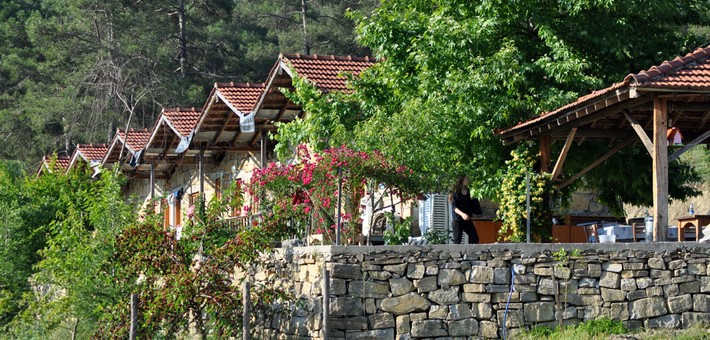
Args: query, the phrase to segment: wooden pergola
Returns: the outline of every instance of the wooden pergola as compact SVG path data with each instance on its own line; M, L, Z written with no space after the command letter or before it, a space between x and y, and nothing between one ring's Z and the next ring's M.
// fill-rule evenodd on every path
M566 187L627 146L641 141L652 159L654 239L658 241L666 241L668 220L668 164L696 145L707 143L710 132L710 47L706 47L636 74L630 74L621 82L579 98L574 102L498 133L506 145L525 140L538 140L541 151L541 171L550 172L558 188ZM562 170L566 158L575 141L581 144L584 140L603 140L614 146L598 159L592 162L580 172L567 178L561 178ZM668 155L668 135L670 126L682 131L685 146ZM556 140L565 141L554 165L550 167L551 161L550 146Z
M134 129L130 128L127 134L123 129L118 129L110 143L107 151L102 160L102 164L105 168L119 162L119 158L123 158L121 166L121 171L126 172L130 172L142 170L146 170L147 165L138 163L134 165L131 164L132 159L137 158L145 147L151 135L151 131L147 129Z

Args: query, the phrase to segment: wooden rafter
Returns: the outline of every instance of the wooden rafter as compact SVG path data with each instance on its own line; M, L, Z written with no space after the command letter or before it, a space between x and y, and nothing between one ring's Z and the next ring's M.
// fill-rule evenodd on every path
M689 143L685 145L680 149L675 152L668 157L668 161L669 163L681 156L684 153L692 148L698 144L702 143L705 140L710 137L710 130L709 130L704 133Z
M222 124L219 130L212 139L210 143L210 144L214 144L219 138L226 129L227 128L227 124L233 114L233 113L229 111L227 111Z
M568 179L558 186L558 190L566 187L573 183L584 175L598 166L606 160L621 150L625 147L635 142L635 138L633 136L628 138L624 141L610 150L595 161L591 164L579 172Z
M557 179L560 175L569 150L574 140L575 135L577 131L577 128L572 128L569 133L566 140L561 152L553 169L552 176L553 181Z
M640 139L651 156L653 155L653 144L644 130L637 121L626 112L623 112L626 118Z
M665 241L667 237L668 213L668 158L667 135L667 122L668 112L665 98L654 97L653 127L653 150L652 154L653 162L652 170L653 177L652 184L653 192L654 240L659 241Z

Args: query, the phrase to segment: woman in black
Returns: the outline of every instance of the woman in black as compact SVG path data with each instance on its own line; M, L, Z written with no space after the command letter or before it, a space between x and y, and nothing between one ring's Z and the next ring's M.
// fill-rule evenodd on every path
M464 231L468 236L469 244L475 244L480 242L472 220L472 215L478 215L482 213L479 201L474 198L472 199L468 188L469 180L467 176L463 176L458 178L454 186L450 195L450 200L452 208L452 218L453 240L453 244L461 244L462 234Z

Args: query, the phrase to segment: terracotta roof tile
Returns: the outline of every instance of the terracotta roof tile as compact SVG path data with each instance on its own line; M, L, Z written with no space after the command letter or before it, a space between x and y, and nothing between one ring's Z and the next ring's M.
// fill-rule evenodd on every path
M363 71L376 63L375 58L367 56L363 57L325 55L315 55L283 54L283 61L291 65L298 75L307 79L320 89L324 91L348 91L343 73L351 73L357 75Z
M108 149L108 144L77 144L77 151L84 157L90 161L101 161L104 157Z
M65 172L68 167L70 163L71 159L68 155L57 155L56 160L54 164L54 169L51 169L50 172L57 170L61 172ZM40 166L40 172L42 171L42 167L49 169L50 163L55 155L47 155L42 158L42 163Z
M126 139L125 132L120 129L117 132L118 136L123 140L126 141L127 146L132 150L137 151L143 149L146 145L152 132L145 128L143 129L129 129L128 138L127 142Z
M247 114L253 111L258 100L264 91L265 85L263 84L236 83L231 82L229 83L215 83L214 87L225 100L229 102L229 104L237 109L241 112Z
M625 87L644 88L663 88L679 90L683 89L696 90L701 89L705 90L710 89L710 46L703 48L699 48L683 57L677 57L669 61L665 61L659 65L635 74L629 74L622 81L611 86L580 97L573 102L565 105L553 111L544 113L539 116L506 129L497 132L500 136L535 124L545 119L559 114L571 109L588 105L590 101Z
M630 74L623 80L630 82L633 86L641 88L647 87L656 88L685 89L710 89L710 47L699 48L683 57L677 57L672 60L664 62L647 70L634 74Z
M163 115L169 122L182 136L186 136L190 134L199 120L202 112L200 109L192 108L167 108L163 110Z

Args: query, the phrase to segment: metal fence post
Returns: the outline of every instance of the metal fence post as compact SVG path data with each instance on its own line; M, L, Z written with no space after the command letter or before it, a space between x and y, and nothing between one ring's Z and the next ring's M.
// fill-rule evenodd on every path
M130 295L130 305L131 313L129 340L135 340L137 336L137 332L138 324L137 326L138 318L138 294L134 293Z
M329 321L328 323L329 315L329 305L330 285L329 280L331 275L324 264L323 272L322 291L323 300L322 298L322 323L323 339L325 340L329 339Z
M243 332L242 330L244 340L250 340L250 315L251 311L250 304L251 306L250 291L250 283L248 280L244 282L243 295Z

